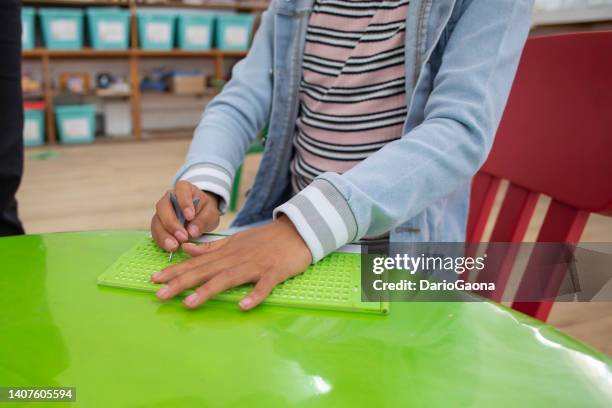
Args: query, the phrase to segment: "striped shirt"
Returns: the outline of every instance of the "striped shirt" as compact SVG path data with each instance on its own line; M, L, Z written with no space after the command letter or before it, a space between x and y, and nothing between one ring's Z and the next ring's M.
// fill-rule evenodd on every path
M300 88L300 114L296 122L295 153L291 166L293 192L297 193L305 188L319 175L327 171L343 173L381 148L387 143L400 137L406 114L405 75L404 61L405 21L409 0L366 1L362 0L316 0L307 28L302 68L303 72Z

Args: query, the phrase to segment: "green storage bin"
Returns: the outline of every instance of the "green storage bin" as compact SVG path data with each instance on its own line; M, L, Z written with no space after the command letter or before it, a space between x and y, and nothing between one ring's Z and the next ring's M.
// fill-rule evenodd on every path
M95 105L67 105L55 107L56 120L60 142L65 144L86 143L92 143L95 135Z
M253 16L250 14L219 14L216 16L215 31L216 47L222 50L228 50L243 51L247 50L249 46L253 23Z
M91 44L94 49L127 49L129 43L130 11L116 7L89 7L86 12L87 18L88 31Z
M41 19L43 38L46 47L50 49L78 49L83 47L83 12L81 9L65 8L40 8L39 13Z
M44 144L45 132L45 122L44 118L45 110L45 105L41 102L29 102L24 104L24 114L23 137L25 146L38 146Z
M21 11L22 33L22 49L26 50L34 48L35 44L35 12L33 8L23 7Z
M197 12L183 12L178 15L178 44L181 49L192 50L206 50L211 48L212 44L213 26L215 18L213 14Z
M167 10L163 11L149 10L138 10L138 23L139 43L140 49L163 50L172 49L174 45L175 22L176 16L174 12Z

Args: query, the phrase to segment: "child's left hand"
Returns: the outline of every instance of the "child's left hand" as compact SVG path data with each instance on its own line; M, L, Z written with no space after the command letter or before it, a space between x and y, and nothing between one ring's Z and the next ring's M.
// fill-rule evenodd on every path
M183 248L192 258L151 275L154 283L168 283L157 292L158 299L167 300L188 289L198 286L194 293L187 297L183 303L187 308L195 308L224 290L250 282L256 283L254 289L239 302L241 309L249 310L260 304L276 285L295 275L302 273L310 264L312 260L311 253L290 220L283 215L269 224L244 231L220 240L198 245L189 243L183 244Z

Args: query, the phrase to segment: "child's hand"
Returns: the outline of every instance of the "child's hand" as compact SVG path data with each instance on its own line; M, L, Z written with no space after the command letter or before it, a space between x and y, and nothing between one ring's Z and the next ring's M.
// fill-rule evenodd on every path
M308 267L312 260L310 251L288 218L282 216L274 222L260 227L256 227L220 240L197 245L189 243L184 244L183 248L192 258L151 275L153 283L168 283L156 293L161 300L167 300L187 289L198 286L194 293L184 299L184 305L189 308L195 308L224 290L250 282L256 283L254 289L240 301L240 307L244 310L249 310L261 303L276 285L302 272Z
M181 243L185 242L190 238L197 238L205 232L210 232L218 226L220 216L218 208L218 200L216 196L202 191L192 184L186 181L178 181L175 187L175 192L179 205L182 210L186 225L180 225L170 200L170 194L166 193L156 204L156 212L152 219L151 226L152 235L159 247L169 251L176 251ZM193 200L196 196L200 201L194 209Z

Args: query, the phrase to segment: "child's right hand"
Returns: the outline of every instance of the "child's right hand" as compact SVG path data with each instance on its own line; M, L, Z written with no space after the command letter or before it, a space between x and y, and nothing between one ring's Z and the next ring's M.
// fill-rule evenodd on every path
M151 226L152 235L159 247L167 251L176 251L181 243L185 242L190 238L197 238L205 232L210 232L218 226L220 217L217 195L200 190L192 184L186 181L178 181L175 186L176 197L185 219L185 225L180 225L171 202L169 191L156 203L156 212L152 219ZM200 201L194 209L193 200L196 196Z

